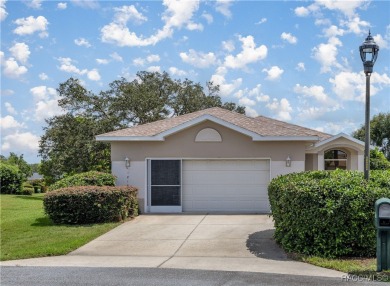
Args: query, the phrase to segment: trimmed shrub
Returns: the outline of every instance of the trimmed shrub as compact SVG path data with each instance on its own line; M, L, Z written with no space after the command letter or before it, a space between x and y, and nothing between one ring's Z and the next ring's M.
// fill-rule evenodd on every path
M34 192L37 193L42 193L46 192L46 188L45 184L44 179L35 179L26 181L34 187Z
M82 173L67 177L60 180L50 186L48 190L51 191L56 190L62 188L77 186L115 186L116 177L111 174L94 171L90 171L88 172Z
M34 192L34 187L30 184L26 182L24 184L23 182L22 189L17 192L16 194L21 195L32 195Z
M19 169L17 166L8 164L4 162L0 162L0 193L5 194L14 194L20 191L22 187L23 179L23 174Z
M268 188L269 199L275 226L275 239L286 251L308 255L313 255L330 258L347 256L352 257L371 257L375 255L376 247L376 230L374 224L374 204L377 199L384 197L390 197L390 171L372 171L370 181L365 182L362 172L337 170L332 172L326 171L315 171L291 174L280 176L272 180Z
M138 215L137 189L134 187L86 186L64 188L51 192L46 193L43 200L44 209L54 223L61 224L82 224L107 222L124 220L129 217Z

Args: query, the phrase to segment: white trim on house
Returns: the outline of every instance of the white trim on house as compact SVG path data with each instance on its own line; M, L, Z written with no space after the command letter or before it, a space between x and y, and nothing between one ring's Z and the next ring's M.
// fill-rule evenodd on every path
M350 136L344 133L340 133L332 137L321 141L314 144L315 145L311 147L314 148L320 147L329 143L340 138L344 138L353 142L360 145L364 146L365 143L364 142Z
M311 141L315 142L319 140L319 136L262 136L256 133L243 128L220 119L208 114L206 114L171 128L165 131L153 136L103 136L99 135L95 137L97 141L165 141L165 137L169 136L176 133L208 120L240 133L247 136L251 137L253 141Z

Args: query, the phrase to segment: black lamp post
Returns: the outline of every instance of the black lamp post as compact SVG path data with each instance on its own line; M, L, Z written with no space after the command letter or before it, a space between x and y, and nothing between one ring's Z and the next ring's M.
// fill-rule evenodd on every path
M373 71L373 67L377 59L379 50L379 46L375 42L369 31L369 34L363 43L359 48L361 57L364 67L364 71L366 75L366 94L365 117L365 139L364 162L364 177L367 181L369 179L370 161L370 99L370 76Z

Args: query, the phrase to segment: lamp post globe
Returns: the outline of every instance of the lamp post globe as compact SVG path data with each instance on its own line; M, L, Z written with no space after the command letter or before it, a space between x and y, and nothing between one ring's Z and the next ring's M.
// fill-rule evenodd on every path
M377 59L379 50L379 46L375 42L369 30L369 34L365 40L359 48L361 60L362 60L364 68L364 72L366 76L366 93L365 116L365 139L364 162L364 178L369 181L370 159L370 76L373 71L373 67Z

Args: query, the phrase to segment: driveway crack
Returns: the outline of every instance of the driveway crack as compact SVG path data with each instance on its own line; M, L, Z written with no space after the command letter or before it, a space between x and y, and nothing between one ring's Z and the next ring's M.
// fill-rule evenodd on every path
M208 215L209 214L205 214L204 216L199 222L196 226L187 236L175 252L168 258L156 267L159 268L161 268L164 264L174 257L182 247L187 241L188 239L192 234L204 220Z

